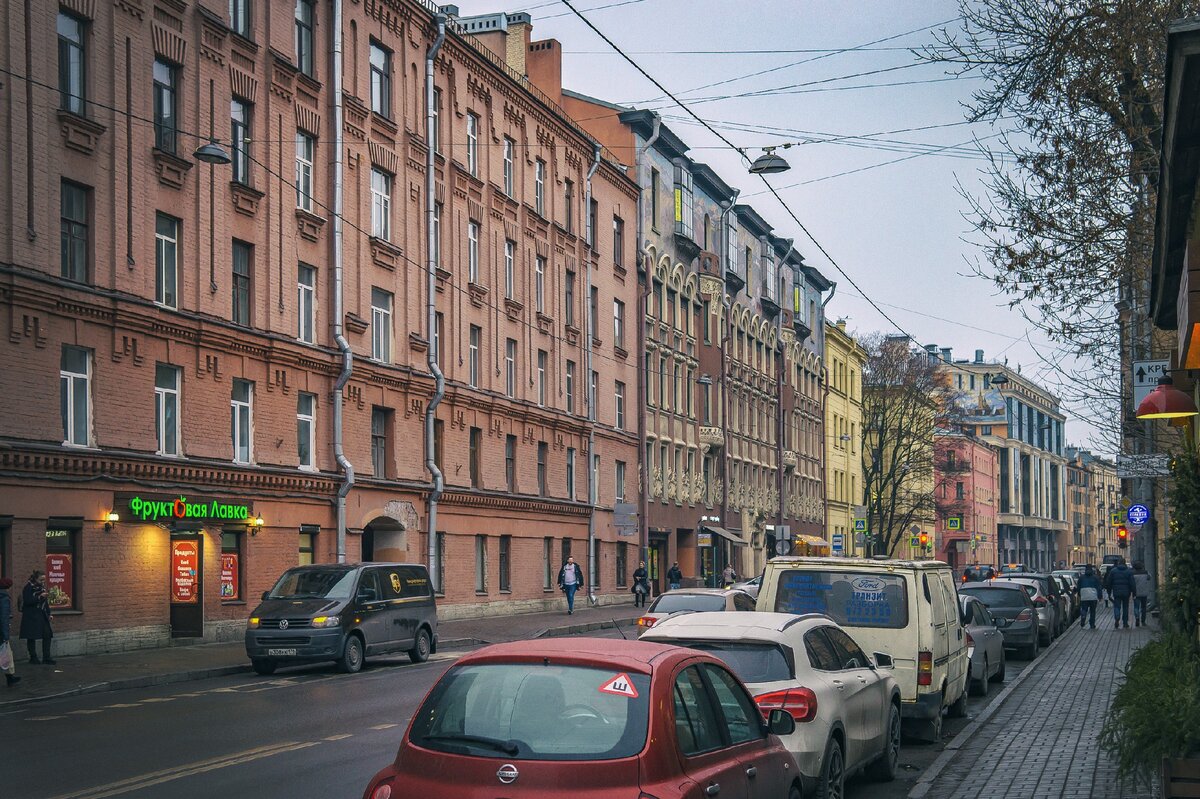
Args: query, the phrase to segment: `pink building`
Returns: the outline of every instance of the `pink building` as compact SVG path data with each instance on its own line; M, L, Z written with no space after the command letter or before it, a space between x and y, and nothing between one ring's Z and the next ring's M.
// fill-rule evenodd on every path
M973 563L996 564L996 500L998 489L998 458L995 450L973 435L956 432L939 432L935 437L935 486L936 520L934 548L936 558L947 562L956 570Z

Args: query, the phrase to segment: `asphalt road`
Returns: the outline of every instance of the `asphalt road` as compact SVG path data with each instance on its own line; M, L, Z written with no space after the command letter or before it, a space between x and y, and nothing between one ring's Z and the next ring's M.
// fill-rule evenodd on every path
M457 655L443 652L423 665L412 665L403 657L370 664L359 675L342 675L325 666L285 670L269 678L244 675L128 691L73 697L28 705L0 714L0 777L4 795L32 799L160 799L210 799L222 797L359 799L370 777L393 758L406 723L425 693ZM904 797L921 772L936 758L943 746L905 742L901 754L901 773L896 782L883 785L856 779L847 786L850 799ZM970 719L946 720L943 739L949 741ZM1025 663L1010 660L1007 677L1013 680ZM983 706L973 697L969 716ZM994 685L989 700L999 692Z

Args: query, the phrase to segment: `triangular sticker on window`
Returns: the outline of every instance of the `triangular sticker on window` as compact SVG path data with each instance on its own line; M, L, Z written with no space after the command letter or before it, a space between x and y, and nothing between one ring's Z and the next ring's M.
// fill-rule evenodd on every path
M627 674L619 674L598 688L600 692L631 698L638 698L638 693Z

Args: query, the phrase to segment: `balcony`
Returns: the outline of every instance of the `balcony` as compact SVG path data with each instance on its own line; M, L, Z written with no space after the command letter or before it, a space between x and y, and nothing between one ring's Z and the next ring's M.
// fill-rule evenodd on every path
M793 320L793 328L800 341L807 340L812 333L812 329L802 321L798 314Z
M770 295L767 291L764 291L761 300L761 304L764 316L771 321L776 318L780 312L781 308L776 299Z
M727 269L724 274L726 286L731 295L736 294L745 287L745 279L733 269Z
M798 454L796 451L788 450L784 450L782 454L782 462L786 471L793 471L797 468L798 462Z
M724 441L724 433L722 428L711 426L701 426L699 429L699 441L701 445L705 450L718 449L723 447Z

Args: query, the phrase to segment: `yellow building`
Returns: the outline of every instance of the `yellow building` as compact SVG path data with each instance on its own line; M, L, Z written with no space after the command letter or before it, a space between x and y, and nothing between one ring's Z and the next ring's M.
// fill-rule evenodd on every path
M826 398L825 403L826 457L826 537L832 544L834 535L842 535L842 553L847 555L862 554L862 546L856 547L854 529L855 507L863 504L862 437L863 433L862 374L867 354L858 342L846 332L846 322L842 320L834 324L826 322L825 333Z

